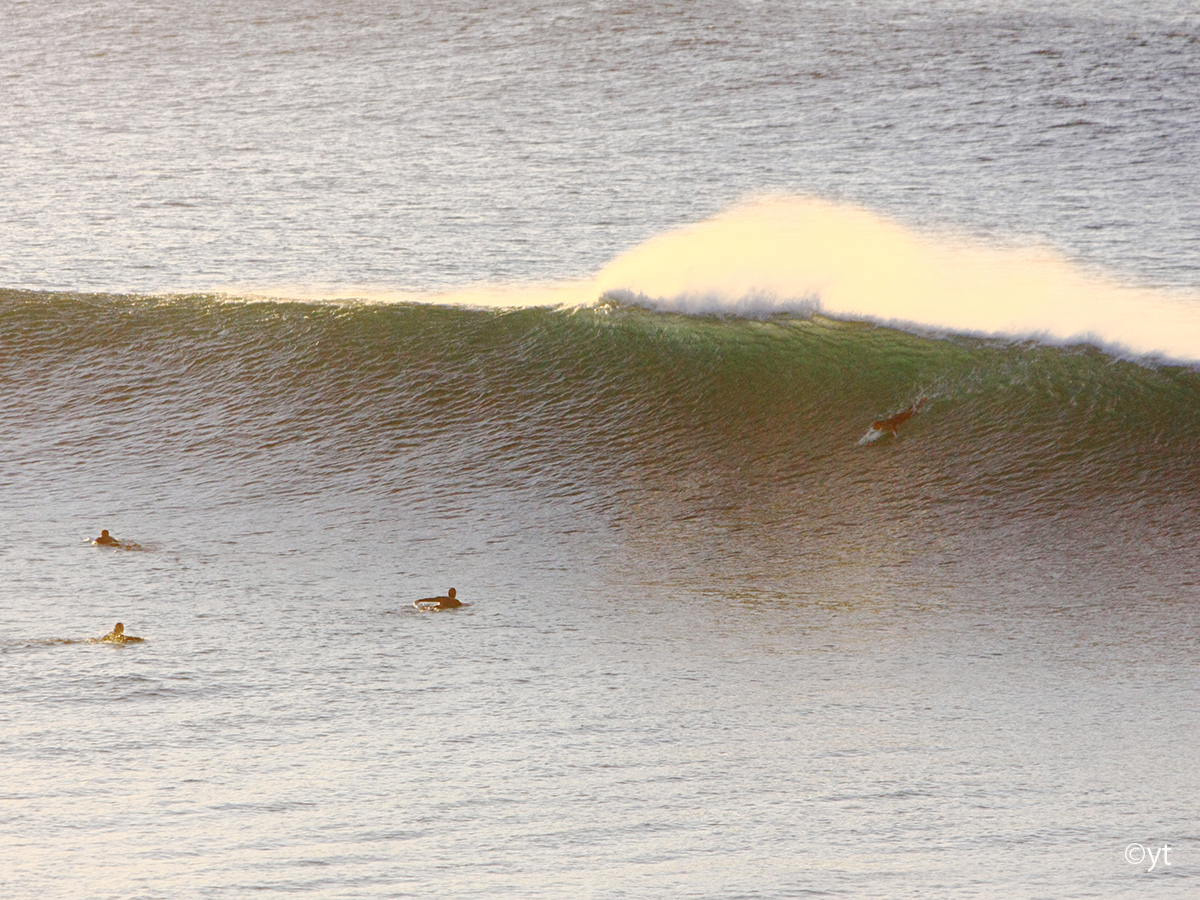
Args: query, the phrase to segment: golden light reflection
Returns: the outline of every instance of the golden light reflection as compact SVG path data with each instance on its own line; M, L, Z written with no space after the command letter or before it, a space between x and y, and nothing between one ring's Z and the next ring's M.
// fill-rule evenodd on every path
M419 302L487 308L592 305L608 295L678 312L754 315L817 309L824 315L959 333L1099 344L1113 351L1191 361L1200 359L1200 296L1135 287L1084 270L1054 251L1032 247L993 247L953 235L923 235L858 207L801 197L767 197L740 205L709 220L660 235L620 255L593 277L548 284L479 285L447 292L421 293L379 289L355 289L354 297L379 302ZM271 294L316 299L345 298L348 292L275 288Z

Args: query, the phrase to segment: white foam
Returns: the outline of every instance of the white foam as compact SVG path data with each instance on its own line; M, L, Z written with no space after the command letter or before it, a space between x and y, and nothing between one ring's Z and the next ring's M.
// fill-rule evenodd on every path
M659 236L621 256L599 274L596 285L601 292L627 292L641 297L657 308L693 313L763 314L816 307L825 315L957 333L1035 339L1057 343L1090 342L1121 353L1186 361L1200 361L1200 297L1135 287L1085 272L1056 253L1040 248L996 248L954 237L921 235L862 209L806 198L768 198L738 207L704 223Z
M886 433L882 430L872 427L859 439L858 444L861 446L871 443L881 438Z
M444 292L417 292L359 288L351 292L355 297L384 302L420 302L488 308L591 305L608 296L669 312L752 316L819 311L823 315L933 331L1060 343L1093 343L1117 355L1200 363L1200 295L1135 287L1084 270L1050 250L1034 247L996 247L954 236L921 234L860 208L808 198L769 197L740 205L707 221L660 235L622 254L593 277L551 284L484 285ZM271 295L331 298L348 296L345 290L274 289Z

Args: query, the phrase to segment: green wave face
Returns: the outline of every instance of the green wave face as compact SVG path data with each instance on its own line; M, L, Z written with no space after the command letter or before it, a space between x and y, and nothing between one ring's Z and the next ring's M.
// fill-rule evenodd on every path
M36 492L37 471L86 464L91 479L137 476L168 495L180 483L198 510L234 495L255 503L346 497L403 511L474 510L485 520L526 516L593 536L615 535L628 559L673 559L672 570L715 582L837 579L902 558L961 568L1001 556L1066 570L1100 554L1122 566L1161 566L1156 583L1186 582L1197 549L1189 527L1200 505L1196 436L1200 422L1200 374L1193 370L1123 363L1086 346L1071 348L922 336L817 317L756 321L663 314L611 303L575 310L481 311L431 306L232 301L210 297L153 298L6 293L0 294L0 373L6 396L0 421L9 436L15 488ZM893 435L861 445L872 423L923 399L923 407Z

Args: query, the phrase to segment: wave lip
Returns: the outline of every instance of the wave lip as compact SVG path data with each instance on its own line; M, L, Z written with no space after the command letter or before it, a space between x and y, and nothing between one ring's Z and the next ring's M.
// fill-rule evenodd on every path
M860 208L807 198L773 197L750 202L705 222L656 237L616 259L595 278L598 293L631 298L655 308L697 314L762 315L819 311L825 316L872 321L893 326L992 337L1031 338L1051 344L1092 343L1121 356L1154 357L1183 362L1200 362L1200 297L1131 286L1085 272L1060 255L1046 249L991 247L959 237L922 235Z
M747 202L711 219L659 235L617 257L594 276L543 284L483 284L445 291L352 290L357 299L481 308L585 307L611 300L666 312L760 318L783 314L807 317L817 313L830 318L873 322L909 331L947 333L1063 345L1088 343L1116 357L1200 364L1200 294L1134 286L1084 270L1056 252L1041 247L999 247L953 235L923 234L858 207L810 198L772 196ZM347 297L347 290L278 289L250 291L250 295L330 300Z

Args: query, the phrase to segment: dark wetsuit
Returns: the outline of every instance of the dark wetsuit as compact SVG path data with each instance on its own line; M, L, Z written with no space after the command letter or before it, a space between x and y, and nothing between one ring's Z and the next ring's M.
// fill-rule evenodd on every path
M448 596L429 598L425 598L414 601L414 607L418 608L441 609L447 609L458 608L464 605L455 598L455 589L450 589Z
M912 417L924 403L924 397L915 404L909 408L884 420L879 420L872 423L872 427L877 431L883 432L885 431L897 436L899 426Z

